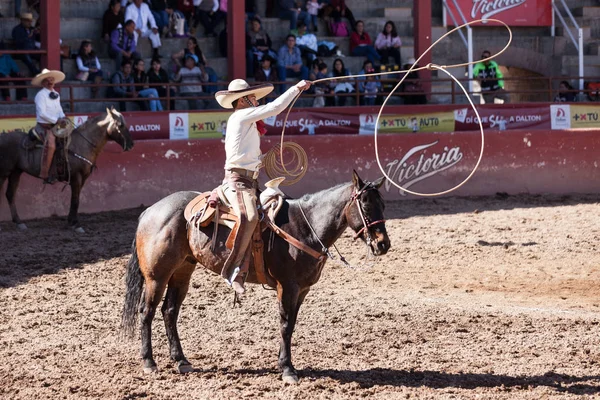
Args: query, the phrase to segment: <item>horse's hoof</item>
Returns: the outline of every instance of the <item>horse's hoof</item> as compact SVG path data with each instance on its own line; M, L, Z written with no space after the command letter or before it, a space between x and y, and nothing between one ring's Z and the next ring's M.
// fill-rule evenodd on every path
M86 232L85 231L82 227L76 227L75 229L74 227L74 231L77 233L78 233L82 234Z
M178 373L183 374L193 372L194 369L192 365L187 361L180 361L179 363L178 361L177 369L176 367Z
M158 371L158 370L157 366L150 366L148 367L144 367L143 370L144 373L147 374L157 373Z
M297 374L283 374L282 377L283 382L287 384L298 384L299 382L299 380Z
M26 230L28 229L26 224L22 223L18 223L20 224L17 224L17 228L20 230Z

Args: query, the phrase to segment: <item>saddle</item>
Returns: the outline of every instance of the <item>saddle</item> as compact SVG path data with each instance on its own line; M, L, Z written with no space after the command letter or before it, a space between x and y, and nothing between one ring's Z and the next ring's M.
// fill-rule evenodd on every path
M54 177L59 181L68 182L70 177L70 168L68 160L68 155L70 140L70 135L73 130L73 125L68 123L65 128L60 128L58 123L51 129L56 137L56 148L50 170L49 175ZM40 129L37 125L30 129L22 140L21 145L25 150L30 151L36 148L44 149L45 137L46 133L44 129Z
M285 178L277 178L265 183L266 189L259 196L262 214L261 219L253 235L252 248L253 263L258 282L274 287L276 283L264 266L263 252L264 248L262 237L262 232L269 228L293 245L310 254L319 260L322 255L298 241L276 226L274 221L283 204L285 195L279 190L278 186ZM214 228L211 247L214 251L216 244L217 233L220 225L224 225L231 229L225 244L228 249L232 249L238 229L238 219L223 193L221 185L212 191L201 193L188 203L184 211L184 216L187 222L188 232L188 239L192 235L194 230L214 224Z

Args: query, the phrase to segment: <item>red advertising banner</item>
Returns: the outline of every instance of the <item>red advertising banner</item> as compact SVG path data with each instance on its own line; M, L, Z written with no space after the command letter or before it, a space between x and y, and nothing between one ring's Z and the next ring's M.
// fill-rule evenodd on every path
M553 13L552 4L552 0L451 0L446 3L460 25L462 19L455 6L456 1L463 15L468 22L475 20L492 18L500 20L511 26L551 26ZM449 17L447 17L447 25L454 26L454 21ZM476 24L480 26L490 25L491 26L500 24L491 22L484 24Z
M358 113L350 113L336 112L335 114L323 112L315 112L309 109L290 112L286 124L285 133L292 135L338 134L354 134L358 133L360 123ZM267 135L280 135L282 131L285 118L285 112L277 116L269 118L264 120L267 130Z
M484 130L490 130L541 129L551 129L551 119L550 108L547 106L533 106L529 107L521 105L519 108L489 108L479 107L477 108ZM458 109L454 111L455 127L455 131L466 131L479 130L479 122L474 111L470 108Z

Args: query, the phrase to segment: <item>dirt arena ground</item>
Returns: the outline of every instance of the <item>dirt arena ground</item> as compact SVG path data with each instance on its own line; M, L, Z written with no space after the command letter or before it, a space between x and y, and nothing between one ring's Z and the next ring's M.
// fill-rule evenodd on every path
M124 270L140 209L81 216L87 234L78 234L66 228L63 217L28 221L29 231L18 231L10 222L0 222L0 399L135 399L220 399L243 398L295 399L453 399L539 399L600 398L600 255L600 195L554 196L498 196L489 198L458 198L388 202L387 214L392 250L370 268L348 269L328 261L320 282L313 288L301 310L293 342L293 359L302 379L297 386L284 386L277 369L278 315L274 293L252 285L241 308L231 309L232 293L217 277L198 269L182 311L179 328L185 352L197 370L187 375L177 375L169 358L160 312L154 323L154 350L160 373L144 376L138 356L139 341L123 341L118 331L124 288ZM355 265L360 263L365 250L346 233L338 247Z

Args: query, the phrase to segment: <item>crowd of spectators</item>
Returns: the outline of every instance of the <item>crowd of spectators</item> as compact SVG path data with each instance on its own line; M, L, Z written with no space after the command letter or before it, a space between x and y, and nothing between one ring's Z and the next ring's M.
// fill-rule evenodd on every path
M106 75L90 40L84 40L74 57L77 68L75 80L97 84L107 81L117 85L107 90L107 94L119 98L140 99L136 102L141 109L163 110L166 96L172 98L168 108L174 109L176 97L187 100L189 109L201 109L209 104L194 98L217 92L219 77L200 48L196 36L213 37L219 36L221 55L226 56L226 28L227 0L106 0L107 8L103 16L101 38L106 44L108 56L115 60L115 73L111 76ZM264 28L253 0L246 0L246 9L248 25L246 39L246 75L258 82L279 82L274 94L284 91L289 80L336 78L315 86L311 91L316 95L314 105L345 106L351 98L359 99L360 104L373 105L381 103L383 93L395 86L375 73L409 68L414 64L414 58L402 63L401 51L402 42L394 21L386 21L381 32L371 32L375 38L373 42L363 20L357 20L344 0L272 0L267 2L267 13L289 21L290 31L280 49L273 48L272 38ZM488 60L475 66L473 78L480 83L482 96L487 102L508 101L501 70L493 60ZM19 13L20 23L11 31L14 47L20 50L35 50L39 48L40 28L33 25L33 16L30 12L21 13L20 0L15 2L15 14ZM417 71L412 71L400 88L404 104L425 104L427 100ZM331 41L323 40L317 36L320 24L326 28L322 39L333 36L347 36L349 44L347 55L363 58L361 71L349 71L344 62L344 50ZM187 38L185 47L171 55L166 64L161 53L161 37L176 37ZM23 75L9 55L0 53L0 78L17 78ZM40 72L40 55L20 54L13 58L23 61L32 77ZM562 81L555 101L574 101L577 93L567 81ZM138 40L150 40L152 54L141 54ZM26 99L26 91L21 89L16 93L19 99ZM357 79L343 79L352 74L366 75ZM330 66L322 57L336 57ZM98 86L92 85L92 96L97 97ZM10 97L5 88L2 92L3 101ZM151 58L151 65L147 68L144 59ZM489 51L483 51L482 58L489 58ZM389 75L396 82L400 75ZM204 28L201 35L197 30L200 25ZM181 85L167 86L175 81ZM218 34L217 29L224 25ZM163 98L162 102L154 98Z

